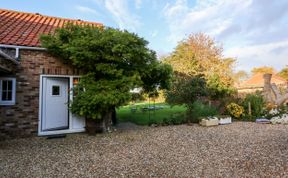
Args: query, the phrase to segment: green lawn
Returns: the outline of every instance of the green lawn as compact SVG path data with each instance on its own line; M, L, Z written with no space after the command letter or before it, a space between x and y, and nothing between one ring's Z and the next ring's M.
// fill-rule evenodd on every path
M154 105L154 103L150 103L150 105L147 103L137 103L139 104L124 106L122 107L117 110L117 118L118 118L120 122L128 122L126 121L132 122L139 125L147 125L152 122L155 123L162 123L164 118L168 119L176 115L178 115L185 112L187 107L183 106L174 106L172 107L164 103L156 103L154 107L158 109L153 109ZM150 106L150 109L147 108Z

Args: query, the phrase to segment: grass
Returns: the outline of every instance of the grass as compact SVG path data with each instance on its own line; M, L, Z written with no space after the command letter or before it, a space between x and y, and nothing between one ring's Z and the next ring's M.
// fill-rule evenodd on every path
M143 108L148 107L153 107L154 103L143 103L137 103L139 104L124 106L122 107L117 110L117 118L118 118L120 122L128 122L126 121L132 122L139 125L148 125L153 122L154 123L162 123L164 118L168 119L178 114L185 113L186 111L186 107L184 106L175 106L171 107L170 105L163 103L155 103L156 108L157 107L164 107L161 109L153 110L149 110L143 111L142 107Z

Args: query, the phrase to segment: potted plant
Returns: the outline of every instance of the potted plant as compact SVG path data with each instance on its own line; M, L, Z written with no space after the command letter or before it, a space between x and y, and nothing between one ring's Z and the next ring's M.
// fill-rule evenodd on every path
M209 126L214 126L219 125L219 121L218 118L214 117L208 117L204 118L200 118L200 124L199 122L200 125L208 127Z
M231 124L232 122L232 118L230 116L226 115L222 115L217 117L219 120L219 125Z

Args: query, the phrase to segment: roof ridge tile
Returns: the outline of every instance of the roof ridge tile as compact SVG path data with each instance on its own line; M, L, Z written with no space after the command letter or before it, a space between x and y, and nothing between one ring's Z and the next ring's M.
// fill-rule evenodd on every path
M16 13L26 14L37 15L50 18L55 18L71 21L79 21L79 20L86 23L90 24L94 24L103 25L102 23L94 22L86 21L81 19L77 19L67 18L54 16L44 15L37 12L36 13L28 12L18 11L14 10L2 9L0 7L0 11L8 11Z

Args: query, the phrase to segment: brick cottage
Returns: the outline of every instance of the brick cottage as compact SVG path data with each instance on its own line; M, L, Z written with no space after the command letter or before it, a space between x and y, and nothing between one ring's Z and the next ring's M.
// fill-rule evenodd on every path
M85 120L72 115L68 109L68 104L73 98L73 94L71 88L76 85L79 78L79 73L69 65L49 54L46 49L41 47L39 40L39 35L44 34L53 33L55 28L63 27L64 24L69 23L84 25L102 26L102 24L84 21L45 16L40 14L26 13L8 10L0 9L0 139L4 139L16 137L24 137L34 135L47 135L65 133L81 132L85 130Z

